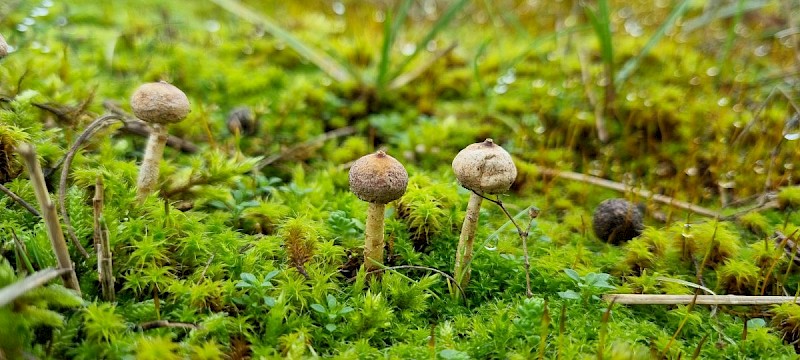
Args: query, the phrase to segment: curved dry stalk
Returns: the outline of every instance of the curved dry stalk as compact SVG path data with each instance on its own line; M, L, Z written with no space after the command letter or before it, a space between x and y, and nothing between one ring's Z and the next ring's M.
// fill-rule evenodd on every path
M93 136L98 131L113 123L115 121L123 122L124 120L121 116L113 114L106 114L90 123L84 131L78 138L65 156L63 162L61 175L59 185L59 202L60 208L67 231L71 241L77 248L84 258L88 259L90 256L80 243L71 223L69 215L66 209L66 187L67 179L72 160L83 143Z
M633 305L668 305L689 304L694 303L698 305L751 305L755 306L760 305L768 305L788 303L796 303L800 304L800 299L794 296L756 296L734 295L673 295L651 294L608 294L602 297L606 301L614 301L618 304Z

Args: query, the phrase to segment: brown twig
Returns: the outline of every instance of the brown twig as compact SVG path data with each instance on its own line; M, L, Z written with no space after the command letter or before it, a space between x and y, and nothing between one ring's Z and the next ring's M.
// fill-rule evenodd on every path
M112 257L107 229L104 226L103 214L102 214L104 202L104 187L102 177L98 176L95 185L95 193L93 199L94 244L98 259L98 273L99 281L101 286L103 299L111 302L115 301L115 295Z
M308 141L291 147L277 154L272 155L258 162L254 169L259 170L287 156L300 150L321 145L323 143L336 138L350 135L355 132L355 128L351 126L347 126L330 131L316 137Z
M783 243L783 249L786 254L796 265L800 265L800 252L797 251L798 248L797 243L789 238L780 231L775 231L773 236L773 240L777 246L781 246Z
M167 327L168 328L181 328L185 329L196 330L200 329L200 326L190 323L176 322L172 322L165 320L156 320L142 323L137 325L136 328L142 331L150 330L151 329Z
M148 137L152 131L151 127L131 114L128 113L117 104L109 100L103 101L103 107L109 112L124 118L124 126L119 130L124 132L144 137ZM198 146L189 141L173 135L168 135L166 145L183 152L192 154L198 152Z
M1 184L0 185L0 190L21 206L37 217L41 217L40 213L28 203L23 199Z
M22 143L17 148L17 152L22 156L29 174L32 185L41 209L47 230L48 235L60 269L69 269L69 271L62 274L62 279L66 287L74 290L80 295L81 293L79 285L58 218L56 209L49 196L42 171L40 167L34 146L27 143Z
M666 305L689 304L696 298L696 305L767 305L789 303L796 303L800 304L800 298L793 296L755 296L733 295L673 295L651 294L608 294L603 296L604 301L614 301L618 304L635 305Z
M526 277L526 295L529 299L533 296L530 279L530 265L527 248L527 241L531 229L535 220L539 215L538 208L531 207L529 211L529 215L531 218L527 230L523 231L521 227L517 223L512 215L508 212L499 196L495 199L489 198L482 194L476 192L472 192L480 197L497 205L516 228L523 245L524 268Z
M656 194L648 190L633 188L624 184L593 176L584 174L547 168L541 168L540 170L543 175L563 178L576 181L579 181L602 187L627 193L632 193L644 198L648 198L660 203L691 212L713 218L722 218L718 212L687 202L675 199L664 195Z
M84 258L88 259L90 256L80 243L71 223L70 217L66 209L66 197L67 179L72 161L83 143L89 139L100 130L110 125L116 121L125 121L120 116L112 114L107 114L98 118L88 125L84 131L78 138L63 159L62 170L59 185L59 203L65 225L71 241L77 248Z

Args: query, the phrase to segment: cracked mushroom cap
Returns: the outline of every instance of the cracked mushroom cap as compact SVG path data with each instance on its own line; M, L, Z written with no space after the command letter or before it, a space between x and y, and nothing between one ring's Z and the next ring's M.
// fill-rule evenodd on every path
M143 84L134 92L131 98L131 107L136 117L149 123L160 124L167 124L179 122L185 118L190 111L190 105L187 96L178 88L168 83L162 81L160 82Z
M0 33L0 58L4 58L8 53L8 45L4 37Z
M509 153L489 139L482 142L469 145L458 153L451 164L459 182L463 187L481 194L497 194L506 192L512 185L517 175L517 170Z
M349 182L351 191L361 200L372 203L385 204L400 198L405 193L408 182L408 174L402 164L394 158L383 151L363 156L354 162L349 172Z
M606 242L613 244L619 244L629 240L640 235L643 229L643 212L635 205L626 200L617 198L618 199L609 199L601 202L595 210L593 217L593 229L598 238Z

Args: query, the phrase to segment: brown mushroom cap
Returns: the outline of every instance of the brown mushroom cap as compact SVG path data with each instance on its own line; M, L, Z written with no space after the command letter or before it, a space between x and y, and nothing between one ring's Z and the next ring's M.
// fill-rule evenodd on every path
M517 171L510 154L500 146L495 144L490 138L485 141L469 145L458 153L452 163L452 167L460 184L467 189L483 194L497 194L506 192L512 185L517 175Z
M400 198L405 193L408 182L408 174L402 164L394 158L382 151L378 152L363 156L354 162L349 172L349 182L351 191L361 200L372 203L385 204Z
M177 123L184 119L190 111L190 105L187 96L178 88L168 83L162 81L155 83L147 83L140 86L133 94L131 98L131 105L133 112L137 118L150 123L163 124Z
M4 37L0 33L0 58L7 56L8 52L8 45Z
M598 238L605 242L613 244L619 244L629 240L640 235L643 229L643 213L638 207L626 200L625 199L609 199L600 203L593 214L593 229Z

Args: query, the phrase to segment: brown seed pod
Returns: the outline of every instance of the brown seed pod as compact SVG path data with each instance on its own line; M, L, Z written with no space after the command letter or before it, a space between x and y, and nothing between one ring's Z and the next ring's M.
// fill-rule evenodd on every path
M408 182L408 174L402 164L394 158L382 151L364 156L355 161L352 166L349 173L349 182L351 191L361 200L372 203L385 204L400 198L405 193Z
M600 203L596 209L593 216L593 229L598 238L604 241L615 245L629 240L640 235L643 229L643 215L641 210L633 204L623 199L609 199Z
M136 117L149 123L158 124L167 124L180 122L190 113L190 105L187 96L178 88L163 81L154 83L147 83L140 86L133 94L131 98L131 107Z
M460 184L467 189L483 194L497 194L506 192L512 186L517 174L517 170L509 153L489 139L482 142L469 145L458 153L452 163L452 167Z
M237 133L241 135L251 136L257 133L258 129L258 123L256 118L250 108L246 106L241 106L233 109L228 113L226 124L231 134Z

